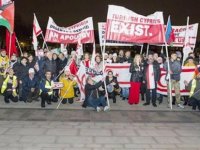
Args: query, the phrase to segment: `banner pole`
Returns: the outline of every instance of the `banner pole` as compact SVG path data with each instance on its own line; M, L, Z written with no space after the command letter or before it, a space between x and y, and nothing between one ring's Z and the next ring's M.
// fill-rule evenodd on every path
M23 55L22 50L17 37L16 36L16 41L20 51L21 57Z
M169 76L169 94L171 94L167 96L170 96L170 105L171 111L173 109L172 106L172 90L171 81L170 66L169 62L170 60L168 52L168 48L165 35L164 32L165 34L164 29L162 25L162 29L164 37L165 46L167 59L168 72L167 73ZM169 20L170 15L168 18L168 22Z
M49 52L49 49L45 40L44 37L43 33L41 33L42 35L43 41L44 39L43 43L43 47L42 47L44 50L44 44Z
M12 37L12 33L10 32L9 47L9 60L11 56L10 57L11 53L11 49Z
M140 51L140 55L142 55L143 49L143 45L142 43Z
M147 44L147 46L146 57L148 56L149 50L149 44Z
M185 36L184 44L183 48L184 50L184 47L188 46L187 45L186 41L187 43L186 38L187 34L189 25L189 15L187 18L187 22ZM183 58L182 65L183 66L184 66L184 62L186 58L185 59L186 56L184 55L186 55L184 51L183 49Z
M105 76L105 62L104 57L106 45L106 39L104 40L103 49L103 54L102 52L103 58L102 56L103 62L103 79ZM107 90L106 82L104 79L104 84L106 95L107 103L109 108L110 108L110 104Z

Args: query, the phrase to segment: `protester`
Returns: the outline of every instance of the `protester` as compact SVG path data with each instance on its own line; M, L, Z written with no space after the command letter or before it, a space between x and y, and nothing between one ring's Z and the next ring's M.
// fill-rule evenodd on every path
M100 112L102 110L101 107L102 106L104 111L108 111L109 110L109 106L108 108L105 98L105 96L99 96L99 93L98 88L102 86L103 82L103 80L98 82L98 83L95 84L95 83L90 76L89 77L88 76L86 80L85 91L85 96L86 98L84 102L83 107L92 107L98 112Z
M23 80L27 77L28 73L28 69L29 69L27 65L28 59L26 57L22 57L20 63L17 67L16 70L16 74L18 81L19 85L18 83L19 88L18 86L19 98L20 99L18 100L23 101L22 94L22 90ZM24 102L26 102L25 100Z
M119 63L123 63L124 61L124 50L120 50L119 53L118 57L119 59Z
M110 96L108 97L113 99L113 103L116 103L116 100L117 90L119 90L119 85L117 79L117 77L113 76L113 72L112 71L108 71L108 73L106 77L106 82L107 90L109 95Z
M51 80L52 76L52 75L51 71L46 71L45 75L45 79L41 79L43 80L41 81L39 86L40 88L41 103L41 107L45 108L43 107L45 107L45 103L49 104L50 106L51 102L56 102L58 101L56 97L53 94L54 83L52 79Z
M189 100L192 105L192 109L195 110L196 110L196 107L198 107L199 112L200 110L200 73L197 73L199 74L195 77L197 78L195 78L188 83L187 81L184 81L184 83L186 87L186 89L190 92L189 99ZM199 69L200 71L200 68L198 68Z
M14 74L14 72L12 68L9 68L9 74L8 74L3 82L3 84L1 88L1 93L3 94L5 103L10 103L10 100L14 102L17 102L18 100L17 91L16 93L17 83L17 78Z
M143 79L143 75L144 67L143 65L141 56L138 53L136 56L135 54L134 60L131 64L129 71L131 74L130 84L131 84L129 95L129 99L128 103L131 105L134 104L138 104L139 102L140 97L139 94L140 96L140 91L141 83Z
M75 79L73 75L70 72L69 68L67 67L66 67L64 72L61 76L59 80L59 83L60 81L63 85L63 86L60 90L60 97L62 101L62 104L66 104L68 102L70 104L72 104L74 101L75 94L74 87L76 85L76 81L73 79Z
M169 74L171 78L171 89L173 89L174 87L175 92L176 102L178 107L180 108L184 108L184 107L181 103L180 96L181 98L180 91L180 76L182 68L181 69L181 64L178 60L177 62L177 55L176 53L172 53L169 61L170 70L168 71L168 61L167 63L168 59L164 64L164 68L168 73L168 76L167 74L166 79L168 83L168 103L170 102L169 96L170 94L169 92L173 92L169 90L170 89L169 86L170 86L169 81ZM169 106L170 108L170 105Z
M61 73L64 68L66 67L68 60L63 53L60 53L59 56L58 68L58 72Z
M6 54L6 50L5 49L1 49L0 54L0 88L2 86L4 78L6 71L7 67L8 69L9 63L9 59L7 55Z
M117 53L115 53L113 54L112 63L119 63L119 62L118 58Z
M52 78L55 78L57 74L57 66L56 62L53 58L53 56L52 52L47 52L46 56L47 54L47 56L45 60L44 61L43 69L44 71L43 70L44 73L48 71L52 72L51 73Z
M143 106L150 105L150 100L152 101L152 105L155 107L157 107L156 102L157 85L157 83L160 77L160 68L157 62L155 62L152 54L150 53L149 52L148 57L147 63L144 70L144 78L143 82L146 83L147 90L146 91L146 103L142 104L145 105Z
M40 89L39 91L39 82L38 78L35 74L35 70L32 68L30 68L28 72L28 76L23 80L22 89L22 93L21 100L27 102L32 102L33 100L38 101Z
M90 54L89 53L85 53L84 56L84 60L81 62L86 66L84 67L88 67L88 69L91 65L90 58Z

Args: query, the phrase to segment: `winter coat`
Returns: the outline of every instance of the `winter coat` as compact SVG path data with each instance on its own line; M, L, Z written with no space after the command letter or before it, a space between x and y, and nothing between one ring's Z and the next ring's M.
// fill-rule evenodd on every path
M181 63L180 62L176 60L172 62L171 60L169 61L170 67L171 72L172 70L171 79L174 80L179 81L180 79L180 75L182 70ZM168 70L168 65L166 61L164 64L164 68L167 72Z
M63 84L63 88L60 89L60 94L61 98L73 98L75 94L74 93L74 87L76 84L76 82L70 79L65 78L67 77L62 77L62 75L59 80L59 82L62 82Z
M143 64L140 64L139 66L134 63L133 62L130 66L129 71L131 73L131 77L130 81L133 82L142 82L143 78L143 74L144 68Z

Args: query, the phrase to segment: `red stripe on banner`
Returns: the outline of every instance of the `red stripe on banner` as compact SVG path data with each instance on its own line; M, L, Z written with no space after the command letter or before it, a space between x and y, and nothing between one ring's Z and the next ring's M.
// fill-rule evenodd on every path
M167 94L167 89L165 89L157 88L157 91L166 92ZM183 89L185 90L180 90L181 93L185 92L184 93L189 92L190 91ZM172 90L172 93L175 93L175 90Z
M130 84L130 82L117 82L120 84Z
M105 69L108 69L106 68L111 69L126 69L131 67L129 66L106 66Z

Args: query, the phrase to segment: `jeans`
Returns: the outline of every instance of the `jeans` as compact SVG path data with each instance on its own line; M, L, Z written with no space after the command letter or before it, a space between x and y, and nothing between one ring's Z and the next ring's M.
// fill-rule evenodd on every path
M127 98L129 97L129 88L125 87L123 87L122 90L122 97Z
M90 97L87 99L87 103L89 107L92 107L96 109L97 107L102 106L104 107L107 106L106 100L104 96L100 96L99 98L94 98Z

